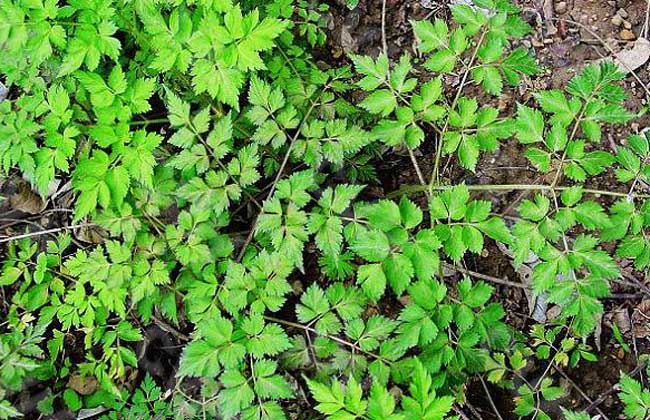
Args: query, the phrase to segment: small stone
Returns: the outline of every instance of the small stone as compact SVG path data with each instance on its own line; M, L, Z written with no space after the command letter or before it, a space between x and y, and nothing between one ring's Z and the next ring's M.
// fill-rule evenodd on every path
M636 39L636 35L632 31L627 29L624 29L620 31L619 36L622 40L631 41Z
M555 7L555 11L559 14L564 14L567 10L567 2L565 1L561 1L557 3Z
M608 0L607 3L609 6L614 7L616 6L616 2L613 0Z
M622 17L617 14L612 17L611 22L613 25L618 27L622 25L624 21Z
M632 24L628 21L624 21L623 23L623 27L628 30L632 28Z
M621 8L617 11L617 14L623 18L628 18L629 14L628 13L625 9Z
M0 102L2 102L8 95L9 91L1 81L0 83Z

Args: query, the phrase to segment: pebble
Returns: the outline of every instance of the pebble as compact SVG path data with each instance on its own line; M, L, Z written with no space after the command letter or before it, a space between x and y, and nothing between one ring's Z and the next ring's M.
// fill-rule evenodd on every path
M627 29L622 29L624 30L621 30L619 35L622 40L631 41L636 39L636 35L632 31Z
M559 14L564 14L567 10L567 2L565 1L561 1L557 3L555 7L555 11Z
M612 17L611 22L614 26L621 26L624 22L623 18L619 15L617 14Z
M628 21L624 21L623 24L624 28L629 30L630 29L632 28L632 24Z
M627 19L629 15L628 13L625 9L621 8L617 11L617 13L618 15L625 19L626 17Z

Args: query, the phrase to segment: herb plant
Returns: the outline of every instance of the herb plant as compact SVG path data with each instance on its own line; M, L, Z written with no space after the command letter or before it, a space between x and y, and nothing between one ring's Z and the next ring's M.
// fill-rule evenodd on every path
M586 66L563 90L541 90L511 110L482 103L540 72L534 56L517 41L531 30L509 0L479 0L450 6L452 18L412 21L418 48L399 57L350 55L347 67L322 69L311 52L325 42L324 6L301 1L161 0L5 0L0 6L0 73L11 94L0 103L0 166L5 177L23 177L44 201L63 192L71 202L70 224L50 231L35 231L7 240L0 281L7 304L0 309L0 419L20 416L16 393L28 377L43 381L51 397L37 406L44 415L55 410L97 409L101 418L159 418L288 419L304 411L308 418L394 420L459 418L467 383L478 377L517 392L516 415L547 419L539 401L559 399L565 392L549 376L520 384L529 360L538 359L551 368L595 359L585 340L597 326L612 281L621 276L617 259L631 259L640 271L650 266L650 203L640 189L650 180L648 136L634 135L613 154L600 147L603 126L626 123L636 116L624 106L623 74L610 62ZM509 250L517 267L535 255L531 289L559 308L559 317L524 334L512 330L489 278L464 268L467 257L480 256L497 242ZM531 164L550 181L539 185L469 185L450 177L449 165L470 174L480 168L482 158L506 145L520 144ZM391 153L407 155L419 182L378 198L367 186L378 183L377 161ZM144 364L150 324L172 337L178 349L171 368L158 376ZM647 415L648 397L632 379L623 377L620 392L632 419ZM516 206L516 217L505 218L489 199L490 191L529 191ZM603 191L590 184L612 167L621 191ZM97 384L86 394L72 388L73 378ZM82 243L75 239L79 229L91 230L98 239ZM425 167L419 152L427 147L433 151ZM566 419L581 419L581 414L567 412ZM454 75L457 87L446 83Z

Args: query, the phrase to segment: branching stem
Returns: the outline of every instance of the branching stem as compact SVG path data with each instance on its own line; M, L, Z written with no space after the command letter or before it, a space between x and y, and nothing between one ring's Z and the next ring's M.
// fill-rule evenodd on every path
M542 191L552 191L550 190L562 191L571 188L567 186L554 186L542 184L537 185L533 184L481 184L477 185L466 185L470 191L514 191L519 190ZM424 187L421 185L406 185L396 191L387 194L386 198L393 198L405 195L410 195L426 191L429 188L435 191L443 191L455 187L451 185L437 185ZM643 199L650 198L650 194L629 194L621 192L585 188L581 191L590 194L617 197L628 197L639 199Z

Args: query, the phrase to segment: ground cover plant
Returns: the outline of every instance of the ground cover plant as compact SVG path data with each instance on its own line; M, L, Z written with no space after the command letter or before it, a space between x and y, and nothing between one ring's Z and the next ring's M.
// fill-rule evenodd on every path
M52 228L19 219L20 230L3 238L0 320L0 418L145 418L438 420L473 418L471 383L509 396L506 418L587 420L596 406L571 405L558 374L599 358L593 343L613 284L622 278L620 261L629 261L640 273L650 268L650 199L644 189L650 181L650 136L633 134L614 152L604 147L603 130L638 119L643 111L626 108L623 70L609 60L587 65L562 89L538 89L507 107L489 103L544 70L521 40L532 28L510 0L476 0L448 5L451 19L429 18L409 22L416 41L413 50L390 59L385 46L378 55L349 54L331 66L318 58L326 39L325 5L300 1L162 0L4 0L0 5L1 81L8 89L0 103L0 161L4 178L22 180L22 196L51 205ZM539 175L540 183L476 184L454 175L480 170L481 157L510 146L519 147ZM553 315L520 329L510 324L496 287L525 288L539 305L553 307ZM467 269L467 261L486 254L500 248L516 269L535 260L528 283L505 281ZM650 412L650 390L634 376L647 369L642 359L634 373L621 373L617 392L627 418L644 419ZM388 156L401 156L417 180L386 193L376 193ZM507 204L516 215L498 211L490 195L500 191L524 193ZM595 180L608 172L614 175L615 185L605 189ZM487 392L491 408L500 419L500 410Z

